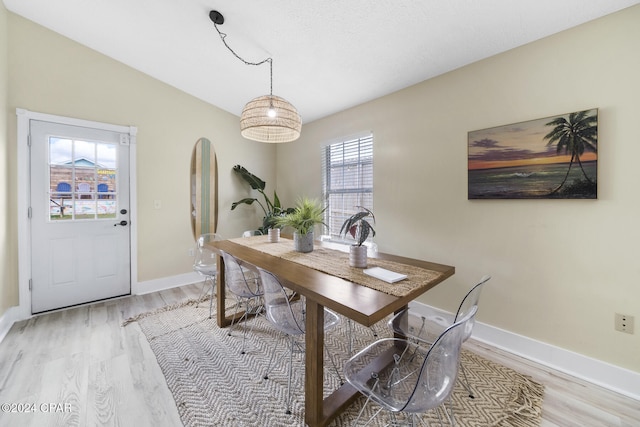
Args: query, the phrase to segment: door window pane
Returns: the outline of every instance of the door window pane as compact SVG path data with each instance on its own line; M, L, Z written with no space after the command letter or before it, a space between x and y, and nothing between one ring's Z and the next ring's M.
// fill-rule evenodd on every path
M49 137L49 220L53 221L62 220L83 220L112 219L117 216L117 193L116 189L117 173L117 148L114 144L95 141L72 140L58 137Z
M116 218L116 200L97 200L97 214L99 218Z
M117 174L116 169L111 169L104 168L98 169L97 184L98 199L113 199L116 192Z
M75 165L80 166L91 166L95 165L96 161L96 144L93 142L84 141L80 141L76 140L74 143L74 161Z

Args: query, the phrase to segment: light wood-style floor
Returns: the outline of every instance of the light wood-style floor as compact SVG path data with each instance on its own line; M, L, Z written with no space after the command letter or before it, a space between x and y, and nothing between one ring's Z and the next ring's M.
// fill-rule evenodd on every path
M182 425L174 401L154 356L136 322L121 328L122 321L137 314L200 295L200 285L191 285L146 295L126 297L46 314L15 324L0 346L0 426L165 426L170 427ZM541 427L640 426L640 402L552 370L469 339L465 346L470 350L529 375L546 386ZM10 410L22 409L22 413L6 412L6 404L13 404Z

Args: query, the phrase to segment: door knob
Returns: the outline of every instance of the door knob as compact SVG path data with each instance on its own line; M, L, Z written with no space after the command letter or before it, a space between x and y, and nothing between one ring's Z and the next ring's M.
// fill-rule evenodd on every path
M118 223L114 224L114 226L119 226L117 225L124 226L125 226L129 223L125 220L123 220Z

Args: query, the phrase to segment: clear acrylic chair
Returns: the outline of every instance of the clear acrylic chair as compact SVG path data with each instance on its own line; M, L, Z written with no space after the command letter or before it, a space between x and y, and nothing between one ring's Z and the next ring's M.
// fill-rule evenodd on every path
M255 230L247 230L242 233L242 237L247 237L263 235L262 231L257 229Z
M296 338L303 336L306 328L305 319L305 302L303 297L295 298L295 294L287 292L275 275L270 272L257 267L259 273L264 292L264 301L267 320L272 324L274 328L284 334L289 340L289 357L286 408L286 414L291 414L291 386L293 353L297 351L303 351L303 344L297 343ZM329 330L339 324L339 318L337 314L325 308L324 313L324 331ZM276 341L263 379L268 379L278 342ZM336 373L340 377L339 372L333 360L325 347L326 353Z
M212 304L214 299L217 273L217 256L212 250L208 248L207 244L214 241L222 240L220 235L213 233L206 233L199 236L196 243L196 249L193 269L205 278L204 280L199 299L204 295L210 291L210 307L209 318L212 318Z
M442 426L442 418L437 409L450 397L456 380L463 337L468 323L474 319L478 307L474 307L463 319L444 330L429 347L422 346L420 342L396 338L387 338L379 340L368 346L349 359L345 365L344 370L347 381L367 398L353 426L357 425L370 401L376 402L380 407L369 419L365 425L369 424L383 409L387 410L391 419L390 425L397 426L402 424L416 426L417 415L434 409ZM447 417L452 419L452 415L444 407Z
M486 275L481 278L479 282L471 288L462 300L453 320L453 322L438 314L419 315L412 313L410 309L405 309L394 316L388 323L392 330L399 334L418 341L428 344L432 343L435 337L436 337L451 324L466 316L469 312L475 308L477 309L482 289L485 284L492 276ZM463 385L469 394L469 398L475 398L468 381L466 373L463 365L461 365L462 377L460 378ZM467 340L471 335L476 320L474 319L467 324L463 338L463 342Z
M255 316L262 310L262 300L263 292L258 275L253 266L250 266L240 261L234 256L223 251L220 251L224 262L225 280L226 289L232 294L236 301L236 307L228 334L230 337L237 324L243 321L248 322L250 316ZM247 329L246 326L243 331L243 338L241 354L245 354L245 348ZM236 321L236 317L238 313L244 306L244 311L241 317ZM253 322L250 328L253 329Z

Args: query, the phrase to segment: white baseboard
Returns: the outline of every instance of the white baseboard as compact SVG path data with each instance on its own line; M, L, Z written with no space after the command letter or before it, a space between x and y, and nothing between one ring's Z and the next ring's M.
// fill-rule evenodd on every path
M640 373L623 368L549 344L539 341L476 321L472 336L474 339L556 370L573 376L629 397L640 401ZM426 314L434 311L447 317L454 318L451 314L415 301L410 304L411 309L420 314Z
M203 281L203 277L196 272L190 272L184 274L145 281L132 284L132 287L131 291L132 295L140 295L164 290L185 285L201 282Z
M1 343L13 325L16 321L21 320L19 315L20 311L18 307L11 307L6 310L4 314L0 318L0 343Z

